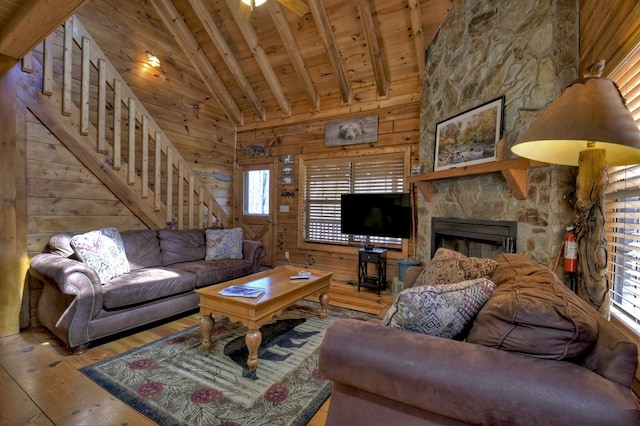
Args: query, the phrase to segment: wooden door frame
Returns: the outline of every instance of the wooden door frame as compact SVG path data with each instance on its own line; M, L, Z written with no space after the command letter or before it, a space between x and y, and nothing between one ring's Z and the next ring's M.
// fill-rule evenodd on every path
M267 166L270 172L269 203L271 211L271 232L270 239L273 247L267 247L267 254L263 260L267 265L274 266L276 258L276 250L277 222L278 214L276 202L277 202L277 185L276 181L277 173L277 166L278 162L277 158L262 157L257 158L238 160L234 172L234 181L239 183L234 186L234 222L240 227L243 208L244 195L243 191L244 187L243 171L248 167L252 167Z

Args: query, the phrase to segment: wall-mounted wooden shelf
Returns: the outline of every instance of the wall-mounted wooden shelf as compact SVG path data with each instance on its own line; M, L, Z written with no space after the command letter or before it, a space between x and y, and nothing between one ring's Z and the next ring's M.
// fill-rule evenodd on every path
M542 162L521 158L502 160L446 170L409 176L406 181L409 183L415 183L425 199L431 201L431 182L437 180L449 179L459 177L501 172L505 178L516 198L522 200L526 199L527 195L527 170L531 168L545 167L550 164Z

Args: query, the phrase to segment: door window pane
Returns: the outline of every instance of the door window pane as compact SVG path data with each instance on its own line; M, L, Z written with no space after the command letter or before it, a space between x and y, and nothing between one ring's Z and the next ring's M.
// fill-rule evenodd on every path
M269 215L269 172L268 168L263 170L250 170L244 172L244 193L243 208L244 214L255 215Z

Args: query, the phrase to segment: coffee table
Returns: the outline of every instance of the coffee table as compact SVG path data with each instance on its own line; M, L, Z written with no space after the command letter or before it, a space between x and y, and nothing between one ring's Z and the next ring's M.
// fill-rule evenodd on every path
M232 321L239 321L248 328L245 340L249 353L247 363L248 369L255 369L258 364L258 351L262 338L259 328L268 322L275 316L281 314L285 308L310 295L319 295L320 307L320 318L327 318L328 295L332 273L318 270L296 268L289 266L283 266L268 270L197 290L200 300L199 304L201 317L200 326L202 337L202 347L206 350L210 350L212 346L212 332L214 325L214 316L222 317L226 316ZM266 291L256 298L225 296L218 294L223 288L234 286L243 285L262 288ZM289 277L297 275L302 270L311 274L308 279L293 280Z

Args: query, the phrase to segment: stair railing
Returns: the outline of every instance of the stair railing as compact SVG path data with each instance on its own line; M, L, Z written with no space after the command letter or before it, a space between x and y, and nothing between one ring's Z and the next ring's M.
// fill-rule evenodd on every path
M62 32L56 31L23 60L23 70L34 70L36 57L42 61L41 93L51 98L60 90L62 116L70 118L77 106L79 110L79 122L74 124L81 136L95 135L95 154L102 154L104 166L117 171L125 171L123 178L139 197L135 202L152 203L155 212L165 212L166 224L179 229L217 225L228 227L227 214L173 145L77 18L73 16L63 25ZM56 43L62 44L62 53L54 47ZM154 228L157 222L146 224Z

